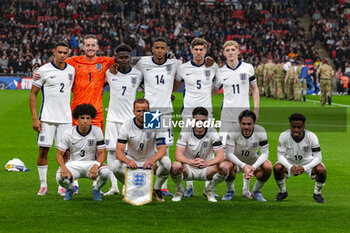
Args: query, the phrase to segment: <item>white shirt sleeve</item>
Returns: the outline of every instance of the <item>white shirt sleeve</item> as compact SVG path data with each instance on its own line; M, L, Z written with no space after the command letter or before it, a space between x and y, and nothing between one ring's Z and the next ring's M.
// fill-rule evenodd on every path
M41 88L44 84L46 80L44 76L44 72L42 67L40 67L37 71L37 72L40 76L40 79L39 79L35 81L34 81L32 85L37 86L35 87Z

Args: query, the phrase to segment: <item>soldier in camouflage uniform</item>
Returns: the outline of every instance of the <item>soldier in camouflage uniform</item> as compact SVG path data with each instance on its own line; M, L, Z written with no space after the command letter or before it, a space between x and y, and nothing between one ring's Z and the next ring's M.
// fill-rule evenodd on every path
M285 84L284 86L285 71L283 67L283 63L281 61L276 64L275 71L275 78L276 84L278 91L278 98L281 100L285 98Z
M260 95L261 97L263 94L264 77L264 64L263 60L261 60L259 65L255 68L255 73L257 80L258 87Z
M286 91L287 99L289 100L293 100L294 96L294 88L293 88L295 81L296 83L297 75L297 68L293 59L290 60L291 66L289 70L288 70L286 75L285 78L284 82L286 86Z
M269 58L267 63L265 64L264 69L264 88L265 96L267 97L271 97L275 98L275 93L273 88L274 86L274 82L273 78L274 72L274 66L272 58Z
M293 89L294 95L294 100L297 101L301 101L301 82L300 77L302 65L301 64L299 60L298 63L296 65L297 74L297 78L294 81Z
M316 74L316 76L320 84L321 93L320 98L321 105L324 106L326 102L326 97L328 100L328 104L331 105L331 80L334 75L334 72L332 67L328 64L328 60L324 58L322 61L322 63L318 68Z

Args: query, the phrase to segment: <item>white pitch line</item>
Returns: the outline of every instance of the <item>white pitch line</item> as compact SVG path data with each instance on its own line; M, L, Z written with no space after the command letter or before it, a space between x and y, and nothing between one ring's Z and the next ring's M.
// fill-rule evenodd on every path
M346 105L342 104L332 103L332 105L334 105L344 107L350 107L350 105ZM307 99L306 101L316 103L320 103L320 101L310 100Z

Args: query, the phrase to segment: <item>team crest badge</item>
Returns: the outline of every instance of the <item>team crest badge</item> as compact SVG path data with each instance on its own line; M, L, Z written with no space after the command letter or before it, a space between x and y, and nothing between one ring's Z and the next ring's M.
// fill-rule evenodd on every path
M89 139L88 142L88 146L92 147L94 144L94 139Z
M244 81L248 78L247 77L246 73L241 73L240 75L240 79L243 81Z
M133 85L137 84L136 83L137 77L131 77L132 86Z
M172 65L166 65L166 70L167 72L171 72L172 70Z
M151 139L152 133L151 132L147 132L146 135L146 137L147 139Z
M109 139L106 139L106 145L109 145L110 141Z
M97 63L96 66L97 71L98 70L102 70L102 63Z
M253 142L252 147L254 147L254 148L258 146L258 142Z
M73 75L72 74L68 74L68 77L71 82L73 78Z
M138 188L142 188L145 185L146 181L146 177L144 172L134 172L133 175L133 182L134 186Z
M204 141L203 143L203 147L206 148L208 147L208 141Z
M309 151L309 147L308 146L304 146L303 148L303 152L306 153Z
M43 135L40 136L40 140L42 143L45 139L45 136Z
M209 78L211 73L210 70L205 70L204 73L205 71L205 75L208 79Z

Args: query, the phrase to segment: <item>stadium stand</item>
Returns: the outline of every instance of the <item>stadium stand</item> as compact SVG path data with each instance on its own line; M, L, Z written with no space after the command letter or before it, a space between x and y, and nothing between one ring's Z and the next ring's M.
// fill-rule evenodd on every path
M167 37L171 49L177 58L186 61L190 59L190 53L189 42L195 37L203 37L211 43L209 53L220 65L223 61L221 46L228 39L237 40L241 45L242 57L245 61L255 64L264 57L273 57L274 61L282 60L288 55L314 60L319 57L314 41L318 38L327 43L331 34L329 50L336 64L345 64L344 59L349 58L349 42L348 23L350 17L344 18L345 10L342 4L335 5L336 1L322 1L314 2L309 12L312 16L317 29L313 38L306 32L298 17L302 16L306 12L307 0L252 1L226 0L213 1L157 0L128 1L94 0L39 0L35 1L5 1L1 9L0 24L0 72L13 74L18 73L30 73L33 68L46 63L52 59L52 53L51 49L54 43L62 39L68 41L72 49L72 55L83 54L80 48L83 36L87 34L96 34L99 39L100 48L99 55L113 56L113 48L122 43L126 43L133 47L132 56L138 56L149 55L152 41L155 37L162 36ZM325 9L333 9L329 16ZM344 35L345 41L341 42Z

